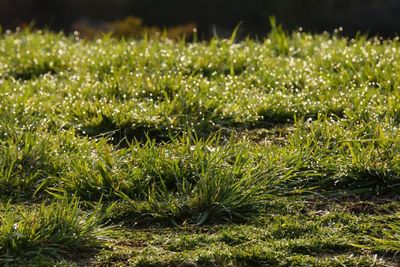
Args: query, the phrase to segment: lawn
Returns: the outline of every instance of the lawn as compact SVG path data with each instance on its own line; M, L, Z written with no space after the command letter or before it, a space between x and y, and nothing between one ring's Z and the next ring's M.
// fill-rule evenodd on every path
M0 37L0 265L17 266L88 266L398 266L400 246L400 39L368 38L362 34L350 39L337 33L311 34L300 32L287 33L274 23L271 33L263 39L237 41L233 33L232 38L190 42L170 40L161 36L136 40L112 38L109 34L94 41L45 31L1 32Z

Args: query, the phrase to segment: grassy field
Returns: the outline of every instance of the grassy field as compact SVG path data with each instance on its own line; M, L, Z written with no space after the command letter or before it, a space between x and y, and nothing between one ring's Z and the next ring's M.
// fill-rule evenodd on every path
M360 36L352 39L333 34L310 35L302 32L287 33L275 25L267 38L258 41L248 40L236 42L234 34L230 40L214 39L207 42L176 42L161 37L141 40L118 40L108 37L90 41L48 32L3 32L0 36L0 265L20 266L45 265L72 266L83 265L126 266L398 266L400 243L400 45L399 39L385 40Z

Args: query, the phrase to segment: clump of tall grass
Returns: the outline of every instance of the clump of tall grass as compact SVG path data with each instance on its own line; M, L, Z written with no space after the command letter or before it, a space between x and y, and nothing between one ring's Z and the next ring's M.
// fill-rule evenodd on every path
M26 132L26 133L17 134L10 136L5 140L0 140L0 191L2 195L12 196L20 198L32 197L35 191L39 188L42 183L47 183L55 177L59 170L58 164L54 159L54 144L45 136L40 137L35 133Z
M214 134L206 138L200 138L195 134L190 132L178 138L172 138L170 143L161 145L149 140L145 145L133 144L129 149L133 164L137 170L138 177L136 179L135 187L122 189L118 193L122 199L132 203L132 213L138 207L144 209L143 213L155 218L170 220L174 223L194 223L201 224L207 222L244 220L258 214L268 200L275 196L295 193L300 187L295 187L293 180L297 169L273 164L281 164L277 158L266 159L262 154L258 154L245 143L235 143L233 138L223 141L219 134ZM137 190L139 184L142 190Z
M0 262L6 263L24 259L31 259L35 257L49 257L56 258L69 256L86 249L94 249L98 244L98 240L106 232L102 232L100 225L101 218L98 208L91 212L86 213L82 213L79 208L79 201L74 197L71 201L65 199L53 201L49 205L44 202L41 205L32 207L16 206L9 204L2 204L0 207Z
M272 49L278 56L281 55L288 55L290 46L289 42L290 40L287 34L283 29L282 25L278 24L275 17L270 17L269 20L271 28L271 30L268 37L269 39L268 40L272 47Z
M400 173L398 129L386 123L379 123L375 121L357 123L357 127L345 120L336 121L318 120L312 123L304 122L297 123L297 130L288 140L288 145L285 149L293 150L294 154L302 155L304 168L315 172L316 176L307 182L315 185L321 193L338 195L347 194L368 195L391 194L399 190Z

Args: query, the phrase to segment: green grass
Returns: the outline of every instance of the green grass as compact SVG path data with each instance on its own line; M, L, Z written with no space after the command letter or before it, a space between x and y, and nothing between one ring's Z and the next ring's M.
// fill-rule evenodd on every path
M161 38L138 40L117 40L108 36L90 41L44 31L0 34L0 262L9 266L32 265L177 266L181 264L207 266L396 266L400 249L399 230L400 194L400 43L398 38L389 40L359 36L353 39L329 34L313 35L301 32L286 33L272 18L273 31L262 41L248 39L235 43L235 33L230 40L218 39L189 43Z
M101 236L102 229L99 227L100 219L97 209L85 215L81 215L80 212L77 199L75 198L70 203L65 200L59 201L54 201L49 204L43 203L36 207L15 206L8 203L1 206L0 245L0 261L3 264L12 263L17 263L21 261L30 259L39 260L40 257L48 257L61 258L83 250L94 249L98 246L98 240Z

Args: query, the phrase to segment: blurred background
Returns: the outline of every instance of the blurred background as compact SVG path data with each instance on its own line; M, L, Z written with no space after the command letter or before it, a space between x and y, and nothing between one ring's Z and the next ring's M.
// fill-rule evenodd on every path
M88 37L95 37L101 32L113 31L116 36L131 36L138 37L146 33L157 34L167 28L171 36L189 35L193 34L193 28L197 29L199 37L205 39L216 34L221 37L228 37L241 21L240 36L264 37L269 30L268 17L272 15L288 30L296 30L301 26L305 31L314 33L326 31L331 32L343 26L343 34L351 36L359 32L388 37L397 36L400 31L400 0L249 0L245 1L241 0L0 0L0 24L3 30L8 29L22 28L34 21L35 28L48 28L52 30L70 33L77 31Z

